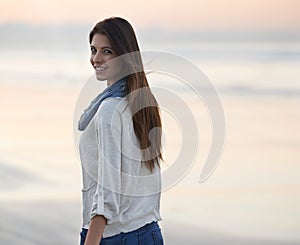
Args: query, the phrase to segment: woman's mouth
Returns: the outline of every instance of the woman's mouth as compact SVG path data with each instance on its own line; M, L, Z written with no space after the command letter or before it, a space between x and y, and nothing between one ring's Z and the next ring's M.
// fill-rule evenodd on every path
M95 66L95 70L100 72L105 70L109 68L106 66L107 67L101 66Z

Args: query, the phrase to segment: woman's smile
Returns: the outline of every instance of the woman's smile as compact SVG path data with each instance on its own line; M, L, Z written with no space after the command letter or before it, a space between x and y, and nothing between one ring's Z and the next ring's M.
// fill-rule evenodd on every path
M96 72L102 72L108 69L108 66L96 66L98 65L94 66Z

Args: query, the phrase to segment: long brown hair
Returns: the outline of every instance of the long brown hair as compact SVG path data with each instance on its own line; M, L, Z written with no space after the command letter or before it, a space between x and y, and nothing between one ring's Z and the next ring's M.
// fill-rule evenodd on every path
M156 163L160 168L160 163L159 159L163 160L161 152L161 136L162 134L160 113L158 104L153 94L150 89L144 70L140 51L135 33L129 22L122 18L118 17L112 17L97 23L91 31L89 35L89 42L91 43L93 38L96 33L105 35L109 40L115 53L119 56L133 52L135 52L133 56L130 57L131 61L127 62L128 68L130 71L127 76L127 84L126 93L128 94L129 102L129 107L132 112L137 112L132 116L134 130L140 144L140 147L143 151L143 157L142 161L152 173ZM151 105L145 107L140 105ZM149 137L151 130L151 140Z

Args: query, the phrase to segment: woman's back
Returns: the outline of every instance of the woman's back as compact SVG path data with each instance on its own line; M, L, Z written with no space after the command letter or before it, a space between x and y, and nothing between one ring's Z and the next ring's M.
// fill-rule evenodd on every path
M126 98L111 98L104 99L97 112L81 136L79 145L83 174L83 187L82 191L83 205L83 228L89 229L90 219L96 215L104 215L107 219L107 224L104 231L103 237L109 237L124 232L132 231L150 222L161 220L159 208L161 184L160 168L156 165L152 173L145 165L141 163L142 155L138 140L134 132L132 120L132 114L128 106L128 102Z

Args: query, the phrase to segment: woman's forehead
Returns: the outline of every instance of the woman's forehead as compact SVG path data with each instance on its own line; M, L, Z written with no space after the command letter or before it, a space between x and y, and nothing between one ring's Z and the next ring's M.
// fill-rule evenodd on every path
M106 47L110 47L111 49L111 44L109 40L106 35L102 34L100 34L96 33L93 37L91 44L92 45L96 47L100 47L101 48Z

